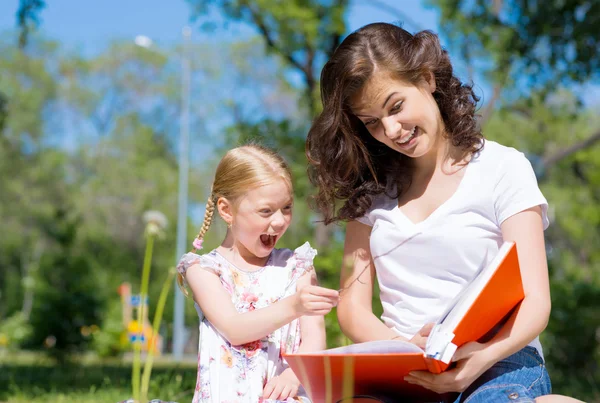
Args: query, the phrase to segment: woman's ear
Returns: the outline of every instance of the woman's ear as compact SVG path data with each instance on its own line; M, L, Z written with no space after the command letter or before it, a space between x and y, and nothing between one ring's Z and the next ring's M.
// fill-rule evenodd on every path
M431 72L425 74L424 79L426 83L426 87L429 92L433 94L435 92L436 88L436 82L434 74Z
M219 197L216 204L217 205L217 209L221 217L226 223L229 227L233 223L233 219L234 211L232 203L224 197Z

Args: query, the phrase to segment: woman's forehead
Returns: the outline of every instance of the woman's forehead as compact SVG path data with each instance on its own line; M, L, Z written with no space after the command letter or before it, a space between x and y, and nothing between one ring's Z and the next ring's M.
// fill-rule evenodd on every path
M410 85L388 74L380 74L372 76L359 90L354 93L350 99L350 106L354 114L367 110L375 108L383 108L382 104L391 93L396 92L401 92Z

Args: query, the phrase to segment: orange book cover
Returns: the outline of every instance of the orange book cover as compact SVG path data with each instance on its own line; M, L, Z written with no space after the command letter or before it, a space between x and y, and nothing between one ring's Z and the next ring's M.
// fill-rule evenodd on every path
M444 313L432 331L425 350L407 342L396 340L383 340L357 344L313 353L287 354L285 358L299 379L313 403L336 403L345 398L358 395L383 396L401 401L406 398L417 397L421 399L442 400L443 397L418 386L406 383L403 378L412 370L428 370L434 373L444 372L450 365L451 357L456 349L467 342L479 340L495 328L523 299L524 295L516 246L513 242L505 242L489 265L482 269L471 282L455 299Z

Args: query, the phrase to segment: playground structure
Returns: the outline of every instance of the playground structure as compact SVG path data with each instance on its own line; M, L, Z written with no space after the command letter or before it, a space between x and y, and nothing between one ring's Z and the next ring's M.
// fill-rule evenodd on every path
M123 322L124 330L121 339L123 344L131 343L131 345L139 344L142 351L147 352L152 350L155 355L159 355L162 350L163 341L162 336L157 333L155 335L148 317L148 296L142 301L140 295L131 295L131 285L128 283L122 283L119 287L118 291L121 297ZM138 311L144 303L143 317L138 322Z

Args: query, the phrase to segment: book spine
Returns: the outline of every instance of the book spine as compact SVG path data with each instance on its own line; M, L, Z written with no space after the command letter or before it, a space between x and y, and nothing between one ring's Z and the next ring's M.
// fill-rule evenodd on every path
M441 373L447 369L449 365L444 363L441 361L431 358L425 357L425 362L429 371L429 372L437 374Z

